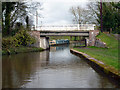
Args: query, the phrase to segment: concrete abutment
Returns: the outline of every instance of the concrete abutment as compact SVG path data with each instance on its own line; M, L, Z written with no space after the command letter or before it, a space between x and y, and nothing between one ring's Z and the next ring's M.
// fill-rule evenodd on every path
M42 37L44 36L40 37L40 47L44 49L49 49L49 37L44 37L46 36Z

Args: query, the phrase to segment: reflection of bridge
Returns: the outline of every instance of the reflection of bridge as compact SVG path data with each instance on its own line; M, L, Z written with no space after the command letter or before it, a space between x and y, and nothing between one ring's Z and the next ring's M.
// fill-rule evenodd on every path
M37 41L36 45L35 43L34 46L39 47L41 47L45 49L49 48L49 40L48 36L83 36L87 37L85 41L87 46L88 45L93 46L95 41L95 36L98 32L97 30L97 33L95 29L94 31L94 26L96 25L92 24L80 24L82 25L76 24L69 24L67 25L44 25L40 27L36 26L38 27L32 27L32 32L31 30L30 34L36 37Z
M70 46L67 44L63 45L57 46L52 46L50 47L50 51L53 52L60 50L66 49L66 47Z

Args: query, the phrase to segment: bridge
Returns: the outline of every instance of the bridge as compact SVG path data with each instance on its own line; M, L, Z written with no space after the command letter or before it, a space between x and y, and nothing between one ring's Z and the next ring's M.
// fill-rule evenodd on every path
M95 24L68 24L64 25L47 25L37 26L33 26L31 31L30 34L36 37L37 41L36 45L35 43L34 46L41 47L45 49L49 48L49 40L48 36L83 36L87 38L85 40L86 44L87 45L94 46L95 41L95 37L97 33L98 35L98 31L94 30Z

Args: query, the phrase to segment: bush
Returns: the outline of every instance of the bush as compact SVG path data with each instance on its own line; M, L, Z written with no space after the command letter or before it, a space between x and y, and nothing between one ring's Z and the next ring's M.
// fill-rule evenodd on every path
M23 30L21 31L19 31L15 36L15 37L18 41L18 44L21 45L25 46L35 43L35 39L28 34L27 31Z
M3 38L2 41L2 48L4 49L8 49L14 47L18 47L19 46L18 41L16 38L12 37L7 37L9 38Z
M35 39L28 34L27 31L23 30L19 31L18 34L17 32L15 36L11 37L3 38L2 41L2 47L3 49L7 49L15 47L19 47L20 45L25 46L31 45L31 44L35 43Z

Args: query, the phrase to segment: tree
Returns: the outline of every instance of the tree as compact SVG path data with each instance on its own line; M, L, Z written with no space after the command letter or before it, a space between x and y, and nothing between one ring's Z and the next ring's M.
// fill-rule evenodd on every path
M29 4L26 2L21 1L19 2L2 2L2 24L3 36L10 35L13 29L15 29L16 22L20 22L23 23L24 26L27 18L27 26L28 28L28 24L31 25L31 23L29 24L29 18L26 16L30 16L30 13L34 13L35 10L33 10L37 8L37 5L42 6L38 4L40 3L31 3L33 4L29 3Z
M114 33L118 33L120 29L120 23L119 25L120 21L120 14L119 9L120 5L119 7L119 2L113 3L115 2L102 2L102 14L103 20L102 18L103 22L102 20L103 24L103 31L110 31L110 29L112 29ZM95 2L94 4L92 3L91 2L88 6L92 12L92 14L94 14L95 19L97 22L96 23L101 29L100 25L101 21L100 12L100 2Z
M70 8L70 12L73 16L73 22L79 24L87 24L85 23L90 24L94 24L95 22L93 14L92 14L90 9L86 8L82 8L79 6L75 7L72 7Z
M115 11L114 14L115 12L114 17L116 22L115 23L116 27L115 25L116 29L115 28L114 33L119 33L120 35L120 1L118 2L114 3L116 2L113 3L112 1L111 5L115 8Z
M78 7L71 7L70 10L71 14L74 16L73 21L74 23L81 24L82 22L82 17L81 19L83 10L81 7L77 6Z
M29 17L27 15L26 20L26 28L29 29Z
M9 34L13 31L10 31L13 29L13 25L14 26L16 21L21 18L22 19L26 14L26 10L24 10L28 7L24 5L26 4L25 3L19 2L2 2L2 23L3 29L2 27L3 31L3 35L11 35Z
M2 15L3 13L2 19L3 25L2 23L3 27L3 36L4 34L9 35L10 33L10 21L11 13L14 9L15 2L3 2L2 5Z

